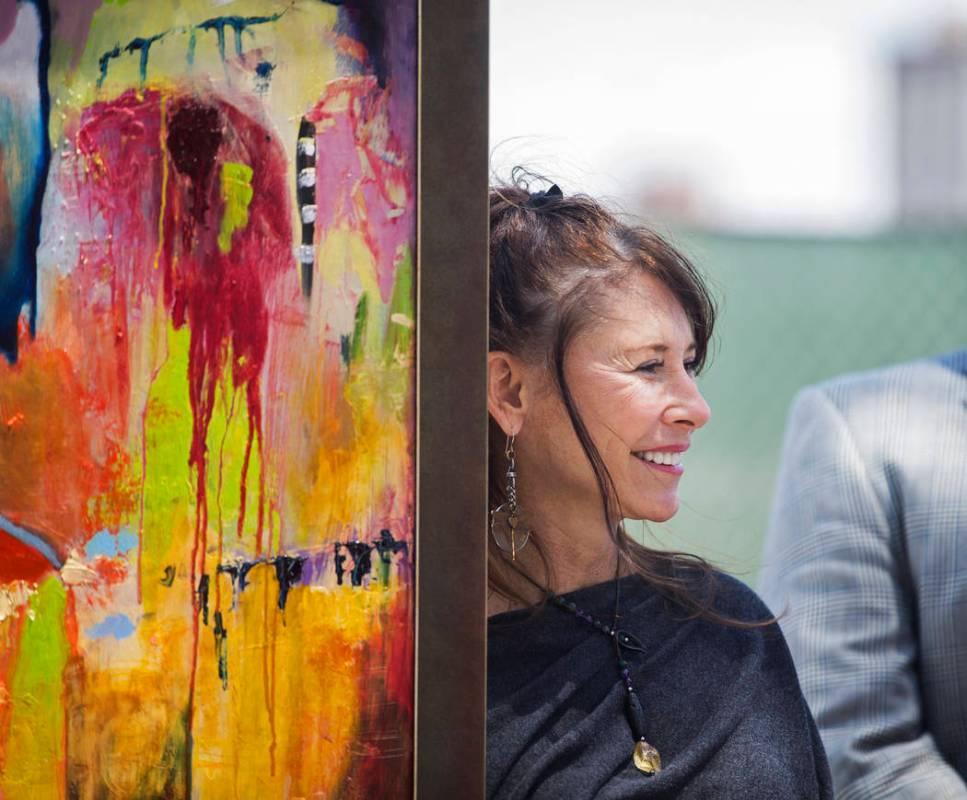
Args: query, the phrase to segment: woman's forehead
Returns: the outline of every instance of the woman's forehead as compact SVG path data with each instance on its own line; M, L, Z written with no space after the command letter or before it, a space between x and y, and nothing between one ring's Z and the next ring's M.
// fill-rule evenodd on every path
M672 292L660 280L644 272L637 272L618 285L604 289L594 303L594 319L584 332L587 337L611 339L623 347L644 346L642 339L672 338L676 341L663 342L666 346L679 345L682 337L692 340L693 336L690 322L682 305Z

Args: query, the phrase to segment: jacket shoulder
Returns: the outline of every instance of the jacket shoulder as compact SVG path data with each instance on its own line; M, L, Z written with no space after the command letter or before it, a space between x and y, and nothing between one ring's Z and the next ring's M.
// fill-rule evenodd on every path
M821 398L829 403L847 420L859 414L867 416L878 413L902 414L908 412L920 413L926 408L949 405L954 401L967 397L967 350L961 350L940 357L917 360L897 365L844 375L805 388L798 393L794 406L798 407Z

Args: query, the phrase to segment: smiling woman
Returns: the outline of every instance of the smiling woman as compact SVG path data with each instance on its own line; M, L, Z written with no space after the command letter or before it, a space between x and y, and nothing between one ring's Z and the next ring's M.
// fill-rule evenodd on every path
M714 304L695 267L657 234L622 222L588 196L565 197L557 185L534 193L517 182L491 191L491 286L489 367L491 544L489 556L488 795L494 798L672 797L823 798L831 796L825 758L784 641L769 612L751 590L694 556L649 550L624 533L622 518L663 521L676 514L685 451L711 414L694 381L704 364L715 317Z

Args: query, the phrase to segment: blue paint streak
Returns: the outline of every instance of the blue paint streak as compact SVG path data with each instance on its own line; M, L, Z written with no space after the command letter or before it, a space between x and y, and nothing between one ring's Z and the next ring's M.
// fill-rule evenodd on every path
M60 569L63 564L52 547L38 535L22 527L15 524L4 516L0 514L0 529L24 544L34 549L46 558L56 569Z
M146 81L149 53L151 47L153 43L162 39L171 31L167 31L147 38L138 37L134 39L126 45L125 50L128 54L140 49L139 76L142 87Z
M106 529L97 533L87 544L85 548L85 554L88 559L92 559L98 556L103 556L109 558L115 557L118 553L118 544L116 538Z
M132 635L135 630L135 626L127 616L123 614L117 614L108 617L101 622L87 629L86 633L89 638L96 639L106 638L112 636L119 641Z
M192 66L195 58L196 38L196 31L215 31L221 60L226 61L225 38L225 28L230 26L233 30L236 54L242 56L242 33L252 26L275 22L283 16L284 10L273 15L245 17L237 16L223 16L211 18L191 27L184 26L170 29L149 37L136 37L122 47L120 44L102 54L99 59L100 75L97 84L98 88L102 87L107 77L111 61L120 58L122 52L132 53L140 51L139 73L142 85L145 83L150 49L155 42L160 41L174 33L180 34L189 33L189 41L186 59L188 66Z
M0 253L0 353L11 363L16 362L18 353L18 322L24 306L28 308L29 335L34 336L36 329L37 252L41 221L41 211L51 153L48 132L50 101L48 82L51 21L47 0L32 0L39 17L41 35L38 45L36 78L39 89L39 109L15 109L18 128L25 132L28 141L23 142L21 152L22 176L18 182L23 190L21 205L12 209L14 216L15 240L7 253ZM4 145L10 144L12 132L8 129L0 132ZM16 195L17 186L10 186L11 192Z
M117 537L117 546L119 554L123 554L128 552L138 546L138 536L123 528L119 533Z
M137 547L138 543L138 537L125 528L116 535L107 529L101 530L90 539L85 547L85 555L89 560L101 556L112 558L125 553Z
M120 58L121 50L119 43L111 50L107 51L101 55L98 61L100 69L100 74L96 86L101 89L107 77L109 64L112 59Z

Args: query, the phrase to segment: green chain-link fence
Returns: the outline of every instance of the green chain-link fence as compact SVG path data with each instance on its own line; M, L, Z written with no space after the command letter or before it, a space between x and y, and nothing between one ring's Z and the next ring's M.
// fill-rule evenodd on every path
M681 490L682 510L668 523L628 526L651 545L697 553L753 584L756 579L788 409L795 394L803 386L851 371L863 370L967 347L967 230L934 234L893 233L867 239L756 238L704 233L679 234L673 237L711 279L722 305L714 358L699 384L714 412L710 423L692 439Z

